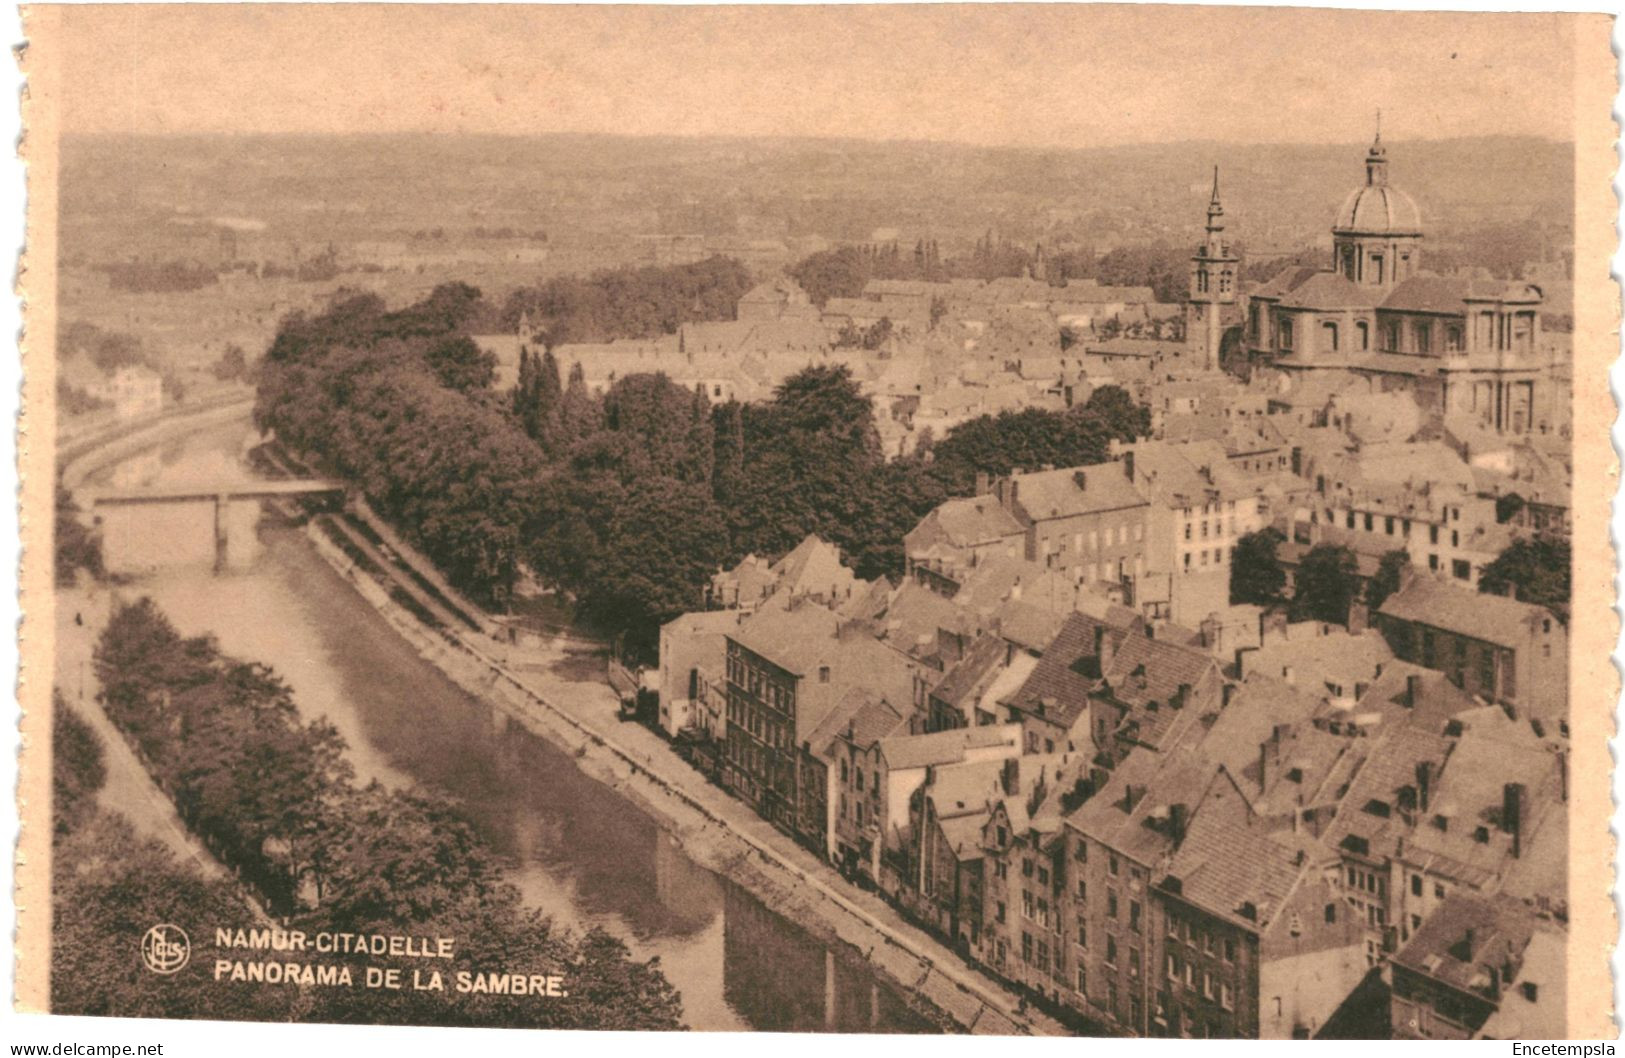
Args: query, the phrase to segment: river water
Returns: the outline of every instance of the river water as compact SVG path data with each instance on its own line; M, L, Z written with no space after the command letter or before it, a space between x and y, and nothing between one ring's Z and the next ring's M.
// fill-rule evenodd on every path
M655 823L614 791L580 773L568 756L454 685L420 657L315 552L300 531L266 522L260 526L253 562L243 571L217 575L205 568L173 568L139 579L125 593L151 595L183 634L214 634L227 654L268 663L287 681L306 717L326 716L344 736L359 780L431 785L459 797L484 840L513 862L512 879L531 902L570 927L600 926L624 940L638 957L655 957L682 997L685 1023L699 1030L922 1032L933 1030L847 952L834 952L733 883L696 864ZM241 457L257 441L246 419L204 429L100 471L86 483L126 486L249 479L255 475Z

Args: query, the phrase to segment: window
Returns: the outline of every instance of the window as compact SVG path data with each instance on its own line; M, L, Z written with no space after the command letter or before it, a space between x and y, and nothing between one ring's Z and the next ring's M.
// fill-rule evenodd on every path
M1221 981L1220 986L1220 1003L1224 1010L1232 1010L1234 1006L1234 998L1230 985Z
M1431 324L1419 321L1415 326L1416 351L1423 354L1431 352Z
M1114 854L1110 854L1108 861L1108 871L1114 877L1119 875L1119 862L1118 857Z
M1364 321L1360 321L1355 324L1357 342L1359 350L1366 351L1370 348L1369 339L1369 325Z
M1327 350L1333 352L1339 351L1339 332L1337 324L1331 321L1325 321L1322 326Z
M995 915L996 922L1003 923L1006 921L1006 906L1003 901L996 902Z
M822 684L828 684L830 677L830 670L829 666L820 666L819 671L819 682Z
M1211 974L1207 971L1203 971L1202 976L1202 993L1205 998L1210 1000L1214 998L1214 982Z
M1288 316L1280 316L1278 326L1279 342L1281 349L1291 349L1293 345L1293 320Z
M1171 953L1166 956L1165 968L1167 977L1169 981L1177 984L1180 973L1180 964L1177 956Z
M1423 895L1423 877L1419 874L1413 874L1411 877L1411 890L1414 895L1419 897Z
M1117 963L1117 948L1115 936L1108 934L1105 958L1107 964L1115 967Z
M1237 957L1237 945L1234 938L1228 937L1224 941L1224 959L1228 962L1235 962Z
M1328 924L1335 924L1336 920L1336 903L1327 903L1324 907L1324 921Z
M1086 992L1086 987L1087 983L1086 976L1086 967L1081 963L1077 966L1076 973L1076 991L1081 994Z
M1118 902L1116 890L1107 889L1107 914L1109 918L1116 919L1118 916Z
M1140 977L1141 967L1141 954L1140 949L1131 947L1129 950L1128 968L1129 976L1135 978Z
M1076 920L1076 943L1079 948L1087 949L1088 944L1087 941L1088 935L1086 918L1080 914Z
M1132 931L1137 932L1141 932L1141 914L1142 908L1140 902L1135 900L1131 900L1129 910L1129 926Z

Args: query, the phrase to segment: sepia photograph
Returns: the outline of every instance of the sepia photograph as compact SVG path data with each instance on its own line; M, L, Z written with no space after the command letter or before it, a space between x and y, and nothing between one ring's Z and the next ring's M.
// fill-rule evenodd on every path
M18 1010L90 1017L465 1028L1310 1040L1613 1040L1610 753L1616 698L1610 368L1617 354L1612 23L1608 15L1083 4L701 6L141 4L23 7L28 236L23 262L21 837L16 873Z

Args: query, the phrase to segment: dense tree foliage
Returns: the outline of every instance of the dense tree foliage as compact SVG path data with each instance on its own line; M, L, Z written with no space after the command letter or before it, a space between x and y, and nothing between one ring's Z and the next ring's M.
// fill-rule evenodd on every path
M478 292L462 286L439 287L425 302L391 313L372 295L343 298L321 317L287 319L262 364L255 420L294 448L313 456L330 471L357 482L381 515L399 526L458 585L481 599L502 600L516 575L523 526L532 510L531 494L540 471L541 455L494 394L487 392L490 366L461 331L476 310Z
M1233 605L1248 604L1264 606L1272 606L1281 603L1286 579L1285 571L1278 557L1277 549L1285 540L1284 535L1272 526L1244 535L1237 540L1232 559L1230 575L1230 598Z
M79 510L71 494L59 485L56 491L54 530L55 581L58 585L67 586L74 584L81 570L93 577L100 577L104 571L100 534L83 523Z
M713 257L693 264L665 267L621 268L597 272L587 277L565 276L552 278L537 286L515 290L505 301L499 320L506 329L516 327L523 315L547 344L607 341L617 338L642 338L673 333L685 322L733 319L738 300L751 288L751 277L743 265L731 258Z
M184 821L294 929L455 937L456 957L436 970L565 974L572 1001L552 1004L522 997L332 987L303 990L291 1015L312 1020L583 1028L656 1029L679 1027L680 1000L655 963L631 960L623 944L600 932L576 935L557 930L537 911L524 905L496 859L450 799L432 790L356 786L345 758L346 744L327 722L303 722L284 683L266 667L222 655L211 638L181 638L148 598L116 610L96 649L95 662L108 714L135 742L154 777L169 793ZM145 883L83 891L73 906L107 939L120 933L120 911L131 903L154 904L164 895ZM211 926L247 919L245 913L209 904L219 896L195 880L180 888L189 903L167 904L165 913L140 917L140 929L157 920ZM99 1013L131 1013L112 1004L106 970L79 984L75 1006ZM198 1016L208 1009L190 1005L170 1016Z
M1150 415L1118 387L1100 387L1086 403L1061 413L1034 409L971 420L906 460L884 460L871 404L845 367L811 367L784 380L770 401L711 406L705 396L655 374L626 375L599 396L589 392L578 362L562 387L552 352L522 349L516 385L506 394L491 394L464 333L480 319L477 291L458 286L437 289L425 302L392 313L370 295L342 297L320 316L288 319L262 366L257 421L363 489L371 502L470 595L501 603L521 563L572 598L604 632L625 632L633 649L653 649L659 624L702 603L708 576L748 554L779 555L813 532L840 547L864 578L902 573L902 535L943 498L972 493L978 475L1105 461L1112 440L1144 436Z
M56 833L60 835L71 831L89 814L95 811L95 796L106 780L106 766L103 746L94 732L74 708L70 707L58 691L53 690L52 735L53 790L52 813Z
M1378 569L1367 587L1365 603L1373 614L1379 609L1387 598L1401 588L1410 567L1410 557L1408 552L1402 549L1396 549L1385 553L1379 561Z
M1518 539L1482 570L1478 590L1488 593L1513 596L1521 601L1546 606L1567 624L1571 599L1571 548L1568 538L1553 534L1544 534L1531 538Z
M1355 555L1348 548L1340 545L1320 544L1312 548L1300 561L1290 608L1291 620L1312 620L1341 624L1347 623L1350 605L1361 596Z

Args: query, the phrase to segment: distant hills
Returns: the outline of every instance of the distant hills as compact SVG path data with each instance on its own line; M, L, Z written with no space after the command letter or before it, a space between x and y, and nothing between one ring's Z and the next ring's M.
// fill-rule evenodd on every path
M1198 142L1053 150L977 147L945 143L764 139L694 139L567 135L529 137L383 135L336 138L305 136L68 137L62 142L62 210L67 224L137 212L245 216L296 227L465 226L516 223L562 230L779 236L816 235L834 241L865 240L876 228L896 228L903 238L972 239L990 228L1011 239L1101 245L1153 239L1191 241L1199 230L1213 166L1218 164L1232 235L1250 246L1286 247L1324 233L1344 195L1364 179L1365 142L1319 145ZM1445 239L1486 226L1536 224L1560 241L1572 222L1573 145L1536 137L1489 137L1388 143L1392 181L1418 200L1430 235Z

